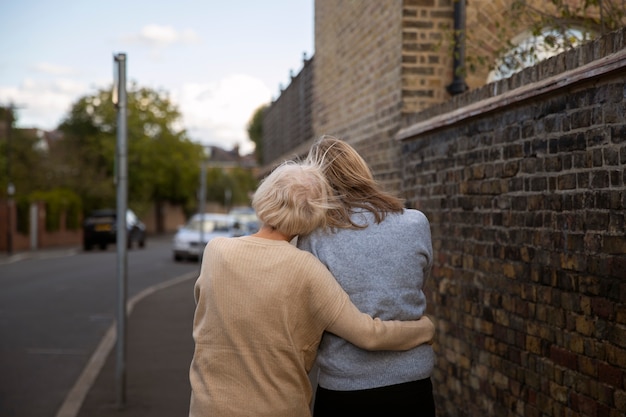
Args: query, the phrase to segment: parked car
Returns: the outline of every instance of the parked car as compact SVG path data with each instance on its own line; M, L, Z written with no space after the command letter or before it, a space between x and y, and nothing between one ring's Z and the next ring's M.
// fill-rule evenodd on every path
M212 239L218 236L232 237L237 236L236 223L236 218L228 214L216 213L205 213L204 215L200 214L196 214L183 226L179 228L173 239L173 257L175 261L180 261L188 259L199 259L202 255L205 245Z
M233 208L228 212L236 219L239 229L239 235L248 235L256 233L260 227L260 222L256 214L255 210L251 207L242 206Z
M83 250L90 251L95 245L104 251L109 244L115 244L117 237L116 233L117 225L117 214L115 209L100 209L92 212L83 222ZM132 210L128 209L126 215L127 237L127 247L130 249L135 245L141 248L145 247L146 239L146 229L145 225L136 215Z

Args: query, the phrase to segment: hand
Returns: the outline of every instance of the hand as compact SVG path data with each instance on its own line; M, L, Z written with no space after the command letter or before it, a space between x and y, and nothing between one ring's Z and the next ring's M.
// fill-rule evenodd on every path
M435 324L432 319L429 316L425 315L418 319L421 321L428 322L429 326L427 328L428 331L430 331L430 336L427 342L424 342L430 345L432 345L434 342L435 330L436 332Z

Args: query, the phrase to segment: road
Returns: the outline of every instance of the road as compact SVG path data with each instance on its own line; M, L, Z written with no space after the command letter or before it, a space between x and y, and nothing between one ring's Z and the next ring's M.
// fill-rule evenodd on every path
M108 329L114 323L118 295L117 278L117 253L114 245L105 251L84 252L77 248L73 251L56 251L56 256L27 259L0 265L0 417L21 417L54 416ZM172 258L170 238L149 238L145 249L133 249L128 252L127 300L151 287L199 269L196 263L175 263Z

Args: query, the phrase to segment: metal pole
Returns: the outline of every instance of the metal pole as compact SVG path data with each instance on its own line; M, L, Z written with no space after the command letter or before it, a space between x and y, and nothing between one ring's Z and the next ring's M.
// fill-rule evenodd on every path
M126 400L126 309L127 287L127 232L126 223L127 201L127 109L126 82L126 54L121 53L114 56L114 62L117 68L117 142L116 146L117 174L117 216L116 235L118 292L117 313L116 380L116 402L118 408L124 408Z
M206 179L207 163L204 157L201 163L200 185L199 196L199 203L200 223L199 242L200 252L198 258L198 262L201 264L202 257L204 249L203 243L204 237L204 232L205 222L204 216L205 212L206 192Z
M7 157L6 170L7 168L7 237L7 254L10 256L13 252L13 208L14 202L13 197L15 192L15 188L12 182L11 161L11 139L13 127L13 121L14 119L13 114L14 108L13 104L10 104L6 113Z

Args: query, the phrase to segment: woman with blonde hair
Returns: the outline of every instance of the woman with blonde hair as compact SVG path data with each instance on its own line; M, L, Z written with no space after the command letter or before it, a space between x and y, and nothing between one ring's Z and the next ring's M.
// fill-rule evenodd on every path
M286 417L309 416L312 391L308 374L314 362L318 345L324 331L336 334L366 350L405 350L430 341L434 333L434 326L428 318L405 321L383 321L358 311L324 265L309 253L298 249L290 242L295 237L326 225L326 211L334 207L331 191L318 165L304 163L285 163L274 170L258 187L252 203L263 226L254 235L232 238L214 238L205 247L200 274L195 286L196 309L193 328L195 349L190 369L190 379L192 390L189 416L256 416Z
M386 319L401 320L413 320L424 316L426 309L426 299L422 289L429 274L432 262L432 247L429 221L421 211L404 208L402 200L384 191L374 179L367 164L354 148L345 142L331 136L322 136L311 148L307 159L311 163L321 166L341 205L328 210L327 227L321 227L312 233L298 238L298 247L312 253L326 266L361 311ZM434 368L435 356L431 345L425 344L403 352L368 352L335 334L325 333L318 351L317 364L319 369L314 411L316 417L343 415L392 416L414 416L435 417L435 406L430 377Z

